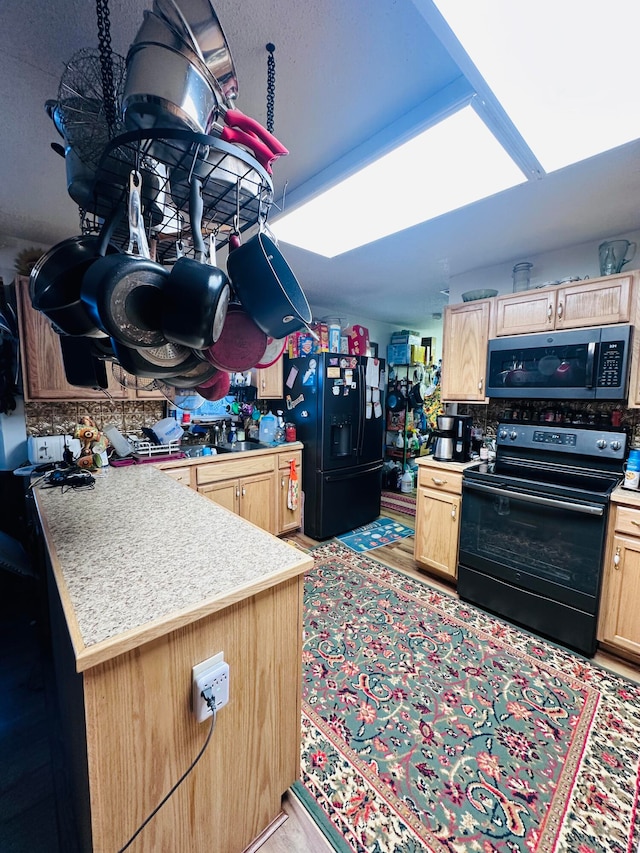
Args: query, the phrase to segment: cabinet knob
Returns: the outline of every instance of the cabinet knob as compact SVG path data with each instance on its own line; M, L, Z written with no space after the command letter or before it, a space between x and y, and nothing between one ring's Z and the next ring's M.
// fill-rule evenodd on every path
M548 305L547 313L548 321L551 322L553 314L553 307L550 302Z
M559 319L562 318L563 312L563 303L561 302L558 304L557 315Z
M614 569L619 570L620 566L620 559L621 561L620 553L621 549L618 545L616 548L616 552L613 559L614 567Z

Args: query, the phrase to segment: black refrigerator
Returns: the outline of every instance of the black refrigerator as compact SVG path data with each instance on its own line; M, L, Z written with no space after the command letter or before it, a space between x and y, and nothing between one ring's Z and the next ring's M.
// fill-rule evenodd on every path
M285 420L296 425L297 439L303 442L302 487L304 494L304 533L316 539L325 539L344 533L373 521L379 516L383 465L385 363L383 359L326 353L300 358L284 358L284 387L285 399L282 406Z

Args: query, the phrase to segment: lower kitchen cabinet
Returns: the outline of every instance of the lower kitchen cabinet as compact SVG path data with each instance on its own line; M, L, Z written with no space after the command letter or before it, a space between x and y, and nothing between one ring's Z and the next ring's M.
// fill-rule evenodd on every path
M196 471L197 491L208 498L273 534L277 533L275 494L276 454L249 456L228 461L198 465Z
M442 468L419 465L414 546L414 558L419 565L453 579L457 578L457 564L462 482L462 473L442 470Z
M598 640L610 647L620 655L636 660L640 658L640 552L640 503L636 500L634 506L612 504L609 525L609 533L605 560L598 632Z
M297 529L301 526L301 505L302 501L301 482L301 473L302 455L299 451L292 454L279 454L279 469L277 473L278 503L278 535ZM294 459L296 463L296 471L299 485L298 504L295 509L290 509L288 505L288 496L290 481L290 463Z

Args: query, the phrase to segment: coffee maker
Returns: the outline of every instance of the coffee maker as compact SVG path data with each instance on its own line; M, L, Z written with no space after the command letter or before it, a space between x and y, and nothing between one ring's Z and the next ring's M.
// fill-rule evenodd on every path
M471 456L471 436L473 417L466 415L457 415L453 417L454 423L453 431L454 435L452 459L457 462L466 462L470 460Z
M442 415L437 417L437 429L435 432L435 442L433 456L434 460L447 462L453 460L454 442L455 416Z

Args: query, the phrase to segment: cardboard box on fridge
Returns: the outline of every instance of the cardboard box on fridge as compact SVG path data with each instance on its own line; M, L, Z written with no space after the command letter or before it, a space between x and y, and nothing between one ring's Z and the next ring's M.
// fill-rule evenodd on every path
M345 330L349 343L349 354L354 355L367 355L369 340L369 334L368 329L358 324L354 324Z
M328 324L324 323L317 323L310 326L318 337L318 341L316 341L314 351L317 352L329 352L329 331Z

